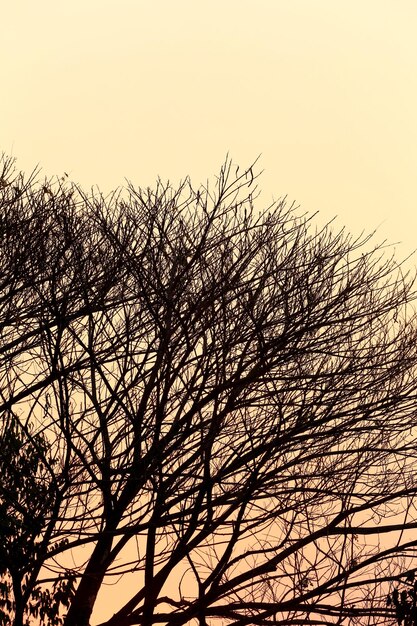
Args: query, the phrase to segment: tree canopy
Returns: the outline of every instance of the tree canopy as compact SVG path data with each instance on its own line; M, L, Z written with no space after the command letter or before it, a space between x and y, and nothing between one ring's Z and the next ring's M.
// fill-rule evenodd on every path
M367 236L355 238L329 224L322 227L282 199L266 209L257 208L256 176L252 167L241 172L227 160L213 185L195 188L187 178L175 188L158 180L154 189L139 189L131 184L107 197L60 179L38 182L38 172L28 178L14 171L12 161L4 158L0 184L0 440L2 446L0 500L0 624L86 626L93 620L97 596L104 583L135 573L130 596L109 607L103 626L211 624L252 625L380 623L397 619L396 607L385 600L399 574L412 567L415 545L415 456L417 329L413 308L415 281L387 250Z

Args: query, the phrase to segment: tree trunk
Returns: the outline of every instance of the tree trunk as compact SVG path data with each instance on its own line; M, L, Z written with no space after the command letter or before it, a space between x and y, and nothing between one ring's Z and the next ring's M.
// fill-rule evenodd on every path
M111 534L100 538L93 552L88 565L82 577L64 622L64 626L88 626L97 595L102 583L108 564L108 558L110 553L112 542Z

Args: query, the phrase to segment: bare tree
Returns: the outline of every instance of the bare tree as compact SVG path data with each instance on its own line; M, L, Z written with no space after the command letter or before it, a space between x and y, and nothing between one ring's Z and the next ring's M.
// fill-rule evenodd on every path
M37 182L12 173L10 161L5 160L1 188L0 384L5 477L0 489L0 524L6 528L0 539L0 623L20 626L33 618L45 624L88 625L102 583L135 572L135 585L130 598L111 608L105 626L208 624L249 625L371 623L395 620L395 608L384 603L389 585L414 556L417 517L414 506L417 330L412 306L414 283L382 246L372 247L370 237L355 238L314 226L314 217L301 216L283 200L259 213L255 208L256 182L252 167L240 174L227 161L214 186L195 189L187 179L176 190L159 181L154 191L131 187L105 198L62 181Z

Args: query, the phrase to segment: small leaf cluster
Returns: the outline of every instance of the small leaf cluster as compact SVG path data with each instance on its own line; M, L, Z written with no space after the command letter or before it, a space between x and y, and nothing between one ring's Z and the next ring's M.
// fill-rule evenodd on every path
M400 590L398 588L394 589L392 593L387 596L387 607L395 607L395 616L399 625L400 626L417 626L417 580L414 571L409 571L406 576L405 581L409 586L409 588Z
M14 608L14 604L10 597L12 597L11 590L11 585L7 578L3 573L0 579L0 626L8 626L10 623L10 615Z
M32 591L31 600L28 607L30 616L34 617L41 626L59 626L63 623L62 608L68 608L75 592L75 583L76 579L74 575L70 575L57 579L54 583L52 589L42 589L38 586Z

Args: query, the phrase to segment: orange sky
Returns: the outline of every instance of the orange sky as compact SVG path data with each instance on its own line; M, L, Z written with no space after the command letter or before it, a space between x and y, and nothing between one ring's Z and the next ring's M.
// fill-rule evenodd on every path
M16 157L21 168L28 170L39 162L46 174L69 172L71 178L88 187L95 183L105 190L122 184L125 176L141 185L152 185L157 175L175 181L189 173L197 183L215 174L228 150L236 164L247 165L261 153L263 203L285 194L311 212L320 209L325 220L337 214L340 224L355 230L370 230L381 224L379 237L405 241L404 252L415 248L414 224L417 207L417 2L413 0L154 0L38 0L15 0L3 4L0 31L1 84L0 149Z

